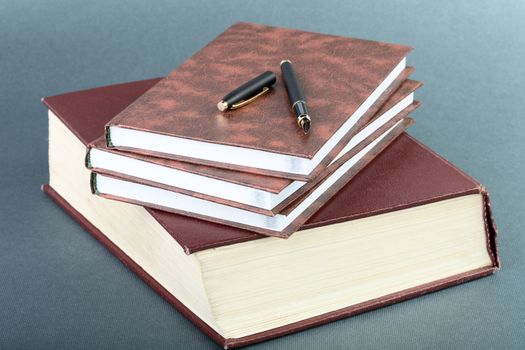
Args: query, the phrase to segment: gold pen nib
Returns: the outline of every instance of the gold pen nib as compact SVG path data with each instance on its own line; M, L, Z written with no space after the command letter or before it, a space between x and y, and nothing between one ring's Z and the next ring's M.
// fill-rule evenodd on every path
M311 127L311 118L307 115L303 115L298 119L298 123L299 125L303 130L305 134L309 134L308 133Z
M221 100L222 101L218 102L217 107L220 111L226 111L224 110L228 109L228 104L225 102Z

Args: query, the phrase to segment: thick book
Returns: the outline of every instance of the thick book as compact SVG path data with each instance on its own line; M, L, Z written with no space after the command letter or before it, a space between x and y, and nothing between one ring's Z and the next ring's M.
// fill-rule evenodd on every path
M312 188L320 181L337 169L345 160L355 155L374 139L391 128L418 107L419 103L413 99L414 91L420 87L421 83L410 79L397 84L397 89L379 100L381 106L369 109L374 115L363 119L364 123L350 133L351 137L350 141L331 164L313 180L308 182L279 178L236 171L143 155L107 148L103 135L87 148L86 166L99 174L113 175L136 182L169 190L266 215L274 216ZM86 113L93 104L92 99L89 105L85 104L82 93L71 97L66 94L53 101L54 106L59 106L62 100L72 98L76 99L79 113ZM110 100L114 97L109 91L105 98ZM85 90L83 95L90 94L92 90Z
M97 137L86 122L57 116L49 112L49 150L50 184L42 187L45 192L144 281L217 343L226 348L243 346L281 336L411 298L493 273L499 268L495 227L488 194L483 186L407 134L399 137L309 220L296 235L287 240L281 240L205 221L92 196L88 184L90 173L83 164L84 148ZM152 81L128 85L138 97Z
M411 48L405 46L247 23L237 23L230 27L116 116L106 127L106 142L109 147L195 163L304 181L312 180L332 161L348 141L348 133L387 88L402 74L406 67L406 57ZM282 59L291 59L302 84L312 118L312 130L307 136L298 127L281 80L277 81L269 94L240 109L223 113L217 110L216 103L229 91L265 70L275 70Z

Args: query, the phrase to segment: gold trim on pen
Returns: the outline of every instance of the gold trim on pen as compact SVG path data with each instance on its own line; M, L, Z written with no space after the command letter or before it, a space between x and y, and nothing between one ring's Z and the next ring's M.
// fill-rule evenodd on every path
M264 87L261 92L247 100L244 100L238 103L234 104L229 108L233 110L234 110L242 107L252 102L256 99L263 95L269 91L269 87Z

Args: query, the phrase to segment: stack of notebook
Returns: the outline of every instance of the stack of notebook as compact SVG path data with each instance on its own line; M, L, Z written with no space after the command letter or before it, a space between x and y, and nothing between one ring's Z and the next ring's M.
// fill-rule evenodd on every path
M408 78L413 69L405 65L409 47L238 22L227 30L166 77L105 87L44 98L49 110L49 143L50 183L44 190L145 281L223 347L239 346L275 337L493 273L499 267L488 194L481 185L403 132L413 121L408 116L419 104L413 94L421 84ZM215 105L225 93L265 70L277 70L281 59L292 59L308 100L313 127L307 136L298 128L281 81L277 80L270 93L235 111L219 112Z
M152 207L251 230L265 235L288 236L294 232L361 169L413 122L406 116L418 106L413 93L421 84L406 78L413 70L405 65L409 47L249 24L237 24L227 30L118 114L105 127L105 134L88 147L87 166L93 170L92 187L96 195ZM224 94L263 71L276 69L283 58L292 60L305 92L312 119L312 131L307 136L298 127L281 79L273 87L269 94L238 110L225 112L217 111L216 104Z

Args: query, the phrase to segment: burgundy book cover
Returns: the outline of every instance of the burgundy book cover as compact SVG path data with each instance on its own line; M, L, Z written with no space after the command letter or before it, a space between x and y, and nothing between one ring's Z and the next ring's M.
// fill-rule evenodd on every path
M205 142L253 149L311 159L327 141L402 61L412 48L405 46L247 23L236 23L221 34L142 96L117 115L107 126L136 130ZM286 58L292 61L307 97L312 120L312 132L306 135L298 128L283 85L280 80L272 87L272 92L241 109L224 113L217 111L216 104L226 93L264 71L278 69L280 61ZM306 175L289 173L200 159L133 148L134 152L197 163L300 180L309 180L329 164L343 146L339 143L312 172ZM111 132L106 131L107 142L112 145Z
M348 307L280 327L241 338L225 338L215 331L176 298L109 239L48 185L43 185L42 190L113 254L125 265L178 311L215 342L225 349L246 346L304 330L393 304L466 282L492 274L499 268L499 259L497 255L495 238L496 232L490 209L490 203L486 195L486 216L487 228L491 234L488 243L494 266L478 269L432 282Z
M380 298L274 329L238 339L225 339L195 315L113 243L107 237L49 186L44 184L43 190L48 195L120 260L179 311L212 339L224 348L240 347L288 334L395 303L490 274L500 268L496 242L497 230L494 222L488 193L483 186L453 165L407 134L403 134L395 141L325 205L306 222L303 228L311 228L388 212L473 193L482 193L485 203L483 214L487 238L487 248L492 260L492 266L468 272ZM142 81L92 89L86 98L93 103L92 110L101 112L92 114L87 111L79 112L75 96L84 96L84 91L46 98L42 100L86 146L99 136L99 129L117 111L126 106L129 100L138 97L157 82L158 78ZM184 249L187 254L202 250L262 238L255 233L152 209L146 209ZM110 91L115 97L115 101L108 101L104 98Z
M366 139L344 155L337 161L327 167L312 180L284 200L277 206L269 210L233 201L156 182L122 173L117 173L103 168L91 167L90 160L90 151L94 148L162 166L193 173L264 190L274 193L278 193L293 182L293 180L249 173L230 170L209 166L201 165L127 152L105 147L105 139L102 134L93 144L88 145L86 160L86 165L97 173L116 176L128 180L177 192L263 214L272 216L276 214L314 187L323 179L337 169L340 165L353 156L374 139L389 129L400 120L406 117L419 106L419 102L415 102L406 108ZM405 80L399 88L393 93L385 94L385 98L379 99L380 107L369 109L376 114L363 119L363 123L358 123L354 131L350 131L350 139L365 126L390 109L405 97L419 88L423 84L412 80ZM79 108L82 108L82 101L79 97ZM412 71L408 68L407 75ZM112 98L109 94L107 98Z

